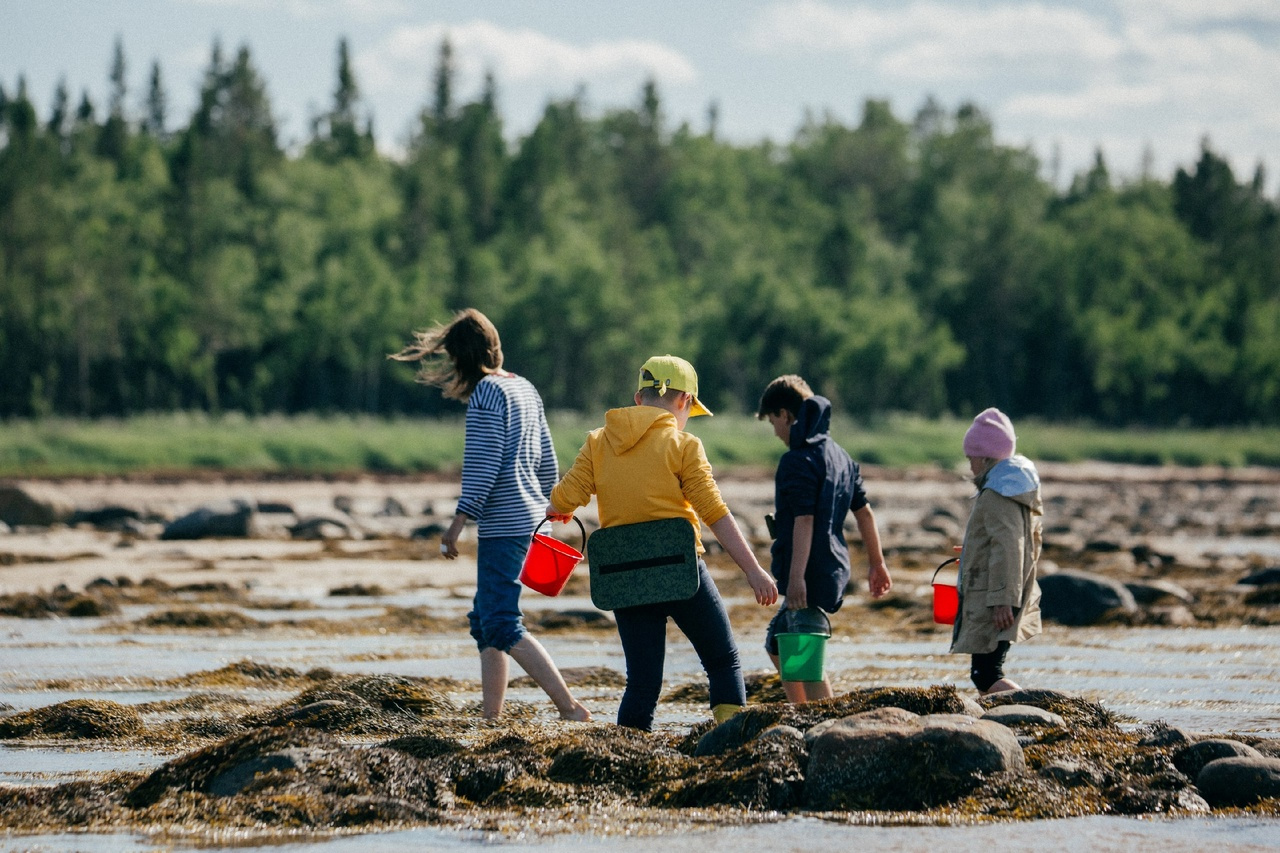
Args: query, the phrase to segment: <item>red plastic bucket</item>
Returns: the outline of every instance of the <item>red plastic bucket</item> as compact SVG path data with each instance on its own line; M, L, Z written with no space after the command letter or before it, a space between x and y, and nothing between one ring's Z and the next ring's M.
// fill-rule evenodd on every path
M938 572L950 564L958 562L958 558L953 557L940 564L935 571L931 584L933 592L933 616L935 623L953 625L957 616L959 600L957 587L955 583L940 582L936 580Z
M548 517L535 530L520 573L520 581L530 588L545 595L554 597L560 593L577 564L583 559L583 552L538 531L552 518ZM572 517L580 529L585 547L585 530L578 518Z

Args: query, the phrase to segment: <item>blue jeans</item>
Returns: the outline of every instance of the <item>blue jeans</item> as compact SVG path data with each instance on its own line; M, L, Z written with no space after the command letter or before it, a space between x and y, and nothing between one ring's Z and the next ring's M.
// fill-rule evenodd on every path
M481 538L477 540L477 587L472 610L468 615L470 633L481 652L490 647L506 652L526 635L519 603L522 587L519 581L519 576L530 541L529 536Z
M663 678L667 619L671 618L693 645L709 681L711 708L723 704L745 705L746 697L738 651L723 603L704 563L699 559L699 590L693 597L683 600L616 609L614 615L626 662L626 685L618 712L618 725L649 731L652 727Z

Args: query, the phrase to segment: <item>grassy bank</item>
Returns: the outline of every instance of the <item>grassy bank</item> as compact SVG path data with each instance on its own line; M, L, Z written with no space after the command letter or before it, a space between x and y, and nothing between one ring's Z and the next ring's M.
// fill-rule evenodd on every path
M361 418L204 416L183 414L94 421L60 419L0 423L0 477L50 477L143 474L177 475L222 472L292 475L335 475L368 472L390 474L452 473L458 469L463 449L462 419ZM1019 421L1019 450L1037 460L1066 462L1092 460L1144 464L1280 466L1280 429L1163 430L1113 429ZM891 467L930 465L952 466L961 461L960 441L968 422L956 419L931 420L899 415L862 425L840 418L834 433L859 461ZM720 472L738 468L773 468L782 449L766 424L744 416L719 416L691 421L691 430L703 439L712 462ZM599 418L555 413L551 424L562 467L571 462L587 430L599 424Z

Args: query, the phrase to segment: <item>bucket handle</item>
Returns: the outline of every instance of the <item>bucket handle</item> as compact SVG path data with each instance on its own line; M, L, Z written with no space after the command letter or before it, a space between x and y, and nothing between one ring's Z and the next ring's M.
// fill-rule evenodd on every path
M582 539L582 545L578 550L585 553L586 536L585 529L581 521L575 515L570 517L579 527ZM539 524L531 535L531 542L533 541L533 537L537 535L539 530L549 521L554 520L552 516L546 516Z
M959 561L959 557L953 557L944 561L936 568L932 578L931 579L931 584L936 581L937 574L944 568L952 563L955 563Z

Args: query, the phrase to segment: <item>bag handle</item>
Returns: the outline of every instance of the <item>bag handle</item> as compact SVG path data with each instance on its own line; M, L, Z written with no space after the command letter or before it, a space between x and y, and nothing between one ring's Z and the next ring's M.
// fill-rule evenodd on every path
M586 537L585 528L580 520L574 514L571 519L576 522L580 530L582 542L581 546L578 550L585 551ZM531 542L533 537L537 535L539 530L549 521L553 521L554 517L548 515L540 522L531 535Z
M936 568L931 580L931 585L936 579L937 574L944 568L952 563L955 563L959 561L959 557L953 557L944 561Z

